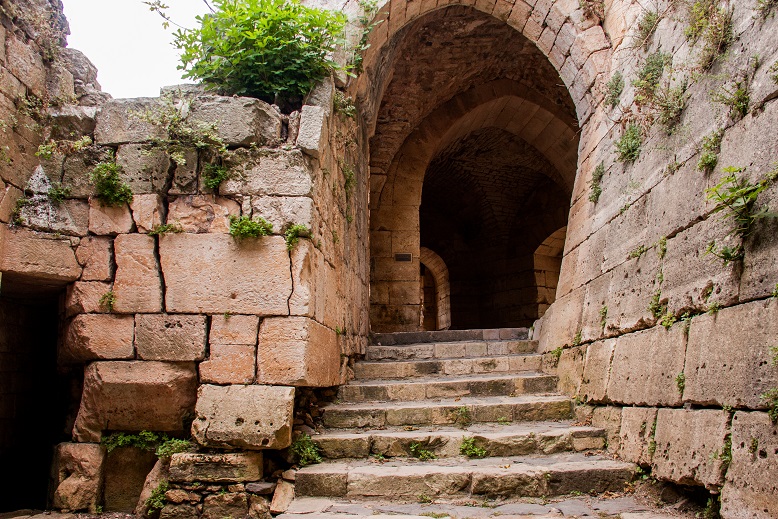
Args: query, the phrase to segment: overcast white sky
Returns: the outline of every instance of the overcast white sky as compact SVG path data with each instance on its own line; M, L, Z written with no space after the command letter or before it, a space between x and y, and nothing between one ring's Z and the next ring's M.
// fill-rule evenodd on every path
M182 71L175 69L179 63L176 49L171 45L174 26L167 30L162 28L162 19L139 0L63 0L65 13L69 21L71 34L68 38L68 46L82 51L98 68L98 81L104 90L116 98L125 97L158 96L160 87L184 82L181 78ZM163 0L170 8L168 12L174 21L187 27L195 27L195 15L207 13L208 9L202 0Z

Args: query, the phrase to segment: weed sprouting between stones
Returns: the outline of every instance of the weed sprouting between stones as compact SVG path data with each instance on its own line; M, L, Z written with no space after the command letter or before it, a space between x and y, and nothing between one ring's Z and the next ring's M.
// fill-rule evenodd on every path
M255 238L263 236L269 236L272 232L272 224L260 217L253 219L246 215L238 217L234 215L230 217L230 225L229 234L239 240L247 238Z
M306 434L302 434L295 439L290 448L290 449L295 458L296 462L302 467L313 464L321 463L323 460L319 447L315 444L310 436Z

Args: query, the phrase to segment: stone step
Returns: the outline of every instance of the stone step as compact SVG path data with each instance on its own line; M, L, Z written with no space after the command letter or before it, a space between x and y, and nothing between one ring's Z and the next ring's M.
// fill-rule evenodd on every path
M468 496L475 495L493 497L519 496L528 497L555 496L573 493L595 493L624 491L625 484L633 479L636 468L633 464L577 453L573 454L558 454L541 457L508 457L473 460L461 457L422 462L415 459L400 459L384 462L360 460L349 462L328 462L303 468L296 473L295 493L300 496L361 497L389 497L400 500L424 500L444 496Z
M450 359L535 353L537 346L537 341L521 340L501 340L499 341L476 341L442 342L421 343L405 345L369 345L366 350L366 360L372 361L385 360Z
M396 345L437 342L466 341L489 341L507 339L528 339L528 328L501 328L495 329L449 330L431 331L409 332L377 333L371 336L371 343L375 345Z
M413 377L436 374L452 375L528 371L541 371L542 356L537 354L520 354L518 355L505 355L469 358L459 358L399 361L386 360L382 361L361 361L354 364L355 379L392 379Z
M425 377L406 380L380 380L354 381L339 388L338 395L341 402L396 401L414 401L441 398L450 398L470 396L510 396L522 394L544 393L555 392L557 381L555 376L532 372L522 372L507 374L483 374Z
M379 428L389 426L416 425L446 425L455 424L466 425L470 423L564 420L570 418L573 408L573 401L565 396L557 396L524 395L516 396L471 397L403 402L359 403L343 403L331 404L323 408L323 422L327 428Z
M476 446L485 450L487 456L510 456L604 449L606 440L606 431L600 428L571 426L565 423L546 422L529 424L474 424L462 429L454 427L432 427L408 428L392 427L381 430L368 430L363 432L343 431L329 431L312 437L326 459L350 458L366 458L371 455L387 457L405 457L414 455L410 446L416 444L440 458L460 456L460 447L464 438L472 438Z

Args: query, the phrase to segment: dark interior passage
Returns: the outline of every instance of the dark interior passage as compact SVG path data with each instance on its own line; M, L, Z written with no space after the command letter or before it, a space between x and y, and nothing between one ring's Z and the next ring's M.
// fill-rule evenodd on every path
M0 464L9 476L4 480L0 512L29 508L46 509L50 469L54 445L69 438L64 432L69 390L57 370L57 346L60 293L49 290L36 291L26 284L20 284L10 276L3 276L0 288Z

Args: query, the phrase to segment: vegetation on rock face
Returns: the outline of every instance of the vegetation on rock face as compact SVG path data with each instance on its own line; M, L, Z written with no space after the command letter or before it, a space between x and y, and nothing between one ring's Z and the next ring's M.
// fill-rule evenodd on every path
M312 464L322 463L323 459L319 447L315 444L309 435L305 434L301 434L292 444L290 448L298 464L303 467Z
M288 250L292 250L298 242L300 237L310 237L310 231L305 225L299 224L293 224L288 226L284 232L285 242Z
M606 92L605 103L612 108L618 105L622 93L625 85L624 79L622 73L617 70L606 85Z
M633 162L639 157L642 144L642 137L640 127L636 124L632 122L625 130L621 137L616 143L619 161L630 163Z
M90 175L91 182L95 185L97 198L104 206L115 207L131 202L133 198L133 194L129 185L122 181L120 174L122 170L121 166L115 163L108 163L104 162L97 165Z
M595 169L593 173L592 178L590 185L591 190L588 198L592 203L597 203L602 192L601 182L603 177L605 173L605 168L603 163L600 163Z
M344 14L303 6L296 0L213 0L214 10L212 14L197 17L200 27L195 29L181 28L174 33L174 44L181 52L181 69L185 70L184 77L203 81L209 87L226 94L256 97L272 103L278 98L288 101L300 100L317 82L339 66L330 57L338 42L346 22ZM159 11L162 6L158 3L149 3L151 8Z
M234 216L230 216L230 226L229 233L236 238L240 239L252 237L255 238L263 236L269 236L272 232L272 224L260 217L253 219L245 215L240 217Z

